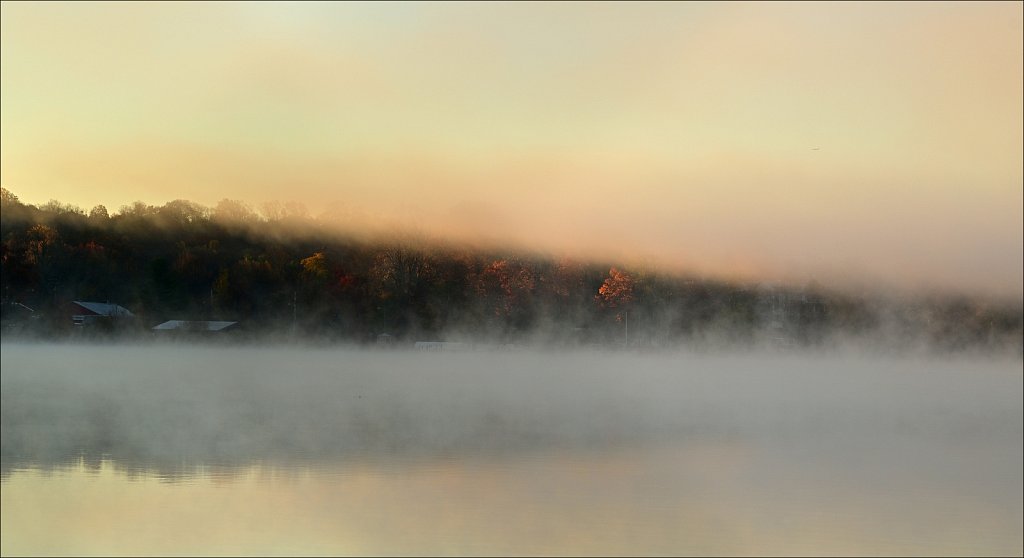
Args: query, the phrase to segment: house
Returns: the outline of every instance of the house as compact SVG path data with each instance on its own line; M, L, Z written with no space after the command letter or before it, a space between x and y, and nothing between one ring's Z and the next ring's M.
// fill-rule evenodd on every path
M73 301L70 306L70 310L72 321L75 326L87 326L102 321L135 318L134 314L127 309L117 304L79 301Z
M238 322L232 321L199 321L177 320L170 320L153 327L152 330L158 332L165 331L188 332L196 332L200 333L207 332L219 332L231 330L237 326Z
M30 327L32 323L38 319L38 315L35 310L21 303L15 302L7 302L0 305L0 329L6 332L19 332Z

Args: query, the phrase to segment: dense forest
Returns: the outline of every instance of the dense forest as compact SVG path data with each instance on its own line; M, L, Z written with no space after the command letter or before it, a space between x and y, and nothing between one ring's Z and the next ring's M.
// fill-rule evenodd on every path
M79 335L151 335L151 327L167 320L228 320L240 323L244 339L298 339L345 342L475 341L501 344L584 345L644 347L771 344L785 347L830 346L846 341L885 347L1020 352L1024 322L1020 303L997 303L960 296L925 295L908 299L827 290L816 284L796 286L736 283L626 267L612 262L582 262L508 250L463 247L400 234L364 237L342 234L331 223L312 217L298 204L267 204L258 212L241 202L223 199L214 209L180 199L158 207L137 202L112 213L100 205L87 211L54 200L38 207L20 202L16 194L2 190L0 273L4 336L61 337ZM91 328L75 327L66 308L71 301L112 302L130 310L134 317Z

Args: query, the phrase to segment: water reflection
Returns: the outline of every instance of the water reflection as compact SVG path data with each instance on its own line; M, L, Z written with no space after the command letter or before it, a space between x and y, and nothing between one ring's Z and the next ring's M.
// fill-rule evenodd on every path
M578 354L456 355L335 351L49 347L2 346L2 554L944 554L1021 554L1022 380L1020 361L940 362L801 357Z
M528 459L446 459L416 463L320 465L310 469L251 465L222 476L217 469L198 470L170 485L157 475L120 470L107 460L96 470L86 470L83 465L47 474L34 470L14 473L3 485L3 553L112 554L402 554L521 554L818 555L1006 554L1019 550L1019 515L1005 514L1009 508L961 486L903 476L900 488L876 484L852 467L826 473L780 461L752 450L728 446L703 445L636 452L606 452L598 459L566 453L535 454Z

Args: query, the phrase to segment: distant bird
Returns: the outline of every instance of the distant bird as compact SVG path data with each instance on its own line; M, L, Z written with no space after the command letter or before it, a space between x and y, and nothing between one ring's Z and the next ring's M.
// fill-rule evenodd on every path
M815 148L809 148L812 150L816 150L814 151L820 150L820 147L813 147Z

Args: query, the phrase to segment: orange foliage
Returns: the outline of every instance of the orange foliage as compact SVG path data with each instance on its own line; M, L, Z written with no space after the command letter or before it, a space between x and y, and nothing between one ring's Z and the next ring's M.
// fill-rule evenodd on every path
M477 290L485 293L488 284L497 286L501 296L501 303L499 308L495 308L496 313L508 315L518 305L522 302L523 298L533 291L536 283L533 273L528 267L520 262L503 259L494 261L485 268L481 274L481 282Z
M614 308L621 307L626 305L633 301L634 279L628 274L613 267L610 269L609 276L599 289L598 294L595 298L605 307Z

